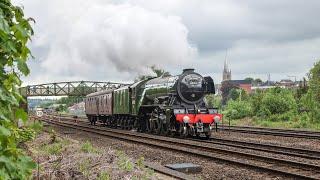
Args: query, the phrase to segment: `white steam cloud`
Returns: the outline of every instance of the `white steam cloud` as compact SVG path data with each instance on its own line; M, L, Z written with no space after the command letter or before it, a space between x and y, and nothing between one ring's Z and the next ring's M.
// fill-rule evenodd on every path
M36 36L32 45L36 48L39 47L47 47L47 51L42 57L40 66L46 73L56 77L71 76L76 76L80 78L86 77L90 77L92 73L117 73L121 76L120 72L124 72L130 75L130 76L149 72L149 66L154 65L164 68L182 68L182 64L188 63L197 56L197 48L191 45L188 41L188 30L178 17L152 12L138 6L129 4L115 4L96 1L79 1L75 4L69 1L59 0L47 2L47 9L43 9L43 16L33 17L37 19L36 30ZM35 5L43 7L43 1L38 0Z

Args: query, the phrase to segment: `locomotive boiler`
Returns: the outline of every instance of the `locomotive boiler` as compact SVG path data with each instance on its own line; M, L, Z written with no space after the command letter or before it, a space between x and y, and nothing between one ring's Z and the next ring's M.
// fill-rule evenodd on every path
M98 120L104 123L108 126L115 127L119 127L127 129L135 129L140 132L145 132L157 134L188 136L203 136L210 137L213 128L215 124L221 121L222 115L218 113L217 108L208 107L205 101L205 95L215 93L214 83L212 77L204 77L197 73L192 69L184 69L181 75L173 76L163 76L146 80L140 81L131 85L111 90L98 92L87 95L85 100L86 108L86 113L90 122L94 124Z

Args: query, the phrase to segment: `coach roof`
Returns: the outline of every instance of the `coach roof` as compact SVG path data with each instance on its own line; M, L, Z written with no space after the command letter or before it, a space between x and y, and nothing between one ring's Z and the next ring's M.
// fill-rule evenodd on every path
M99 95L112 93L115 89L111 89L107 90L104 90L92 93L88 94L86 97L90 97L99 96Z

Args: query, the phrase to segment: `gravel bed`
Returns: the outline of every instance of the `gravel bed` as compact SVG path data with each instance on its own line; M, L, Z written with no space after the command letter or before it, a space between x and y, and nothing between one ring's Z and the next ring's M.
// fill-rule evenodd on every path
M226 145L222 145L211 143L210 144L209 142L208 147L215 147L227 150L236 151L252 154L259 155L261 155L274 158L278 158L284 160L290 160L299 162L312 164L315 165L320 165L320 160L318 159L309 159L298 157L293 157L289 155L277 154L269 152L259 151L257 150L245 149L227 146ZM199 144L201 144L200 142Z
M159 163L163 165L173 163L181 163L190 162L196 164L201 165L203 169L202 172L194 175L196 178L205 179L288 179L285 177L255 170L248 169L233 165L228 164L217 160L217 161L210 160L203 158L176 152L152 147L118 140L110 138L104 137L90 133L74 130L59 127L54 129L62 135L65 133L63 132L68 132L67 136L73 139L76 139L80 141L90 140L93 144L101 148L108 148L110 147L121 150L123 151L134 159L137 159L141 157L144 157L146 161L154 162L155 163Z
M320 140L303 138L283 137L279 136L265 135L252 134L246 133L230 132L221 130L221 131L212 133L212 137L222 138L226 139L243 141L250 142L260 143L265 144L278 145L291 147L307 149L320 151Z

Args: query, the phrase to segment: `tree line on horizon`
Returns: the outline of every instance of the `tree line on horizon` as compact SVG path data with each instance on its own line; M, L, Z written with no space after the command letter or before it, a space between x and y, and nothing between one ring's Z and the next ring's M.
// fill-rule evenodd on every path
M222 95L211 97L209 95L209 105L219 107L227 119L240 119L248 117L260 121L264 120L271 122L292 122L297 127L316 127L320 130L320 61L317 61L308 73L308 83L301 84L296 88L287 89L278 87L272 88L265 90L257 90L253 93L247 94L247 92L231 83L227 83L221 88Z

